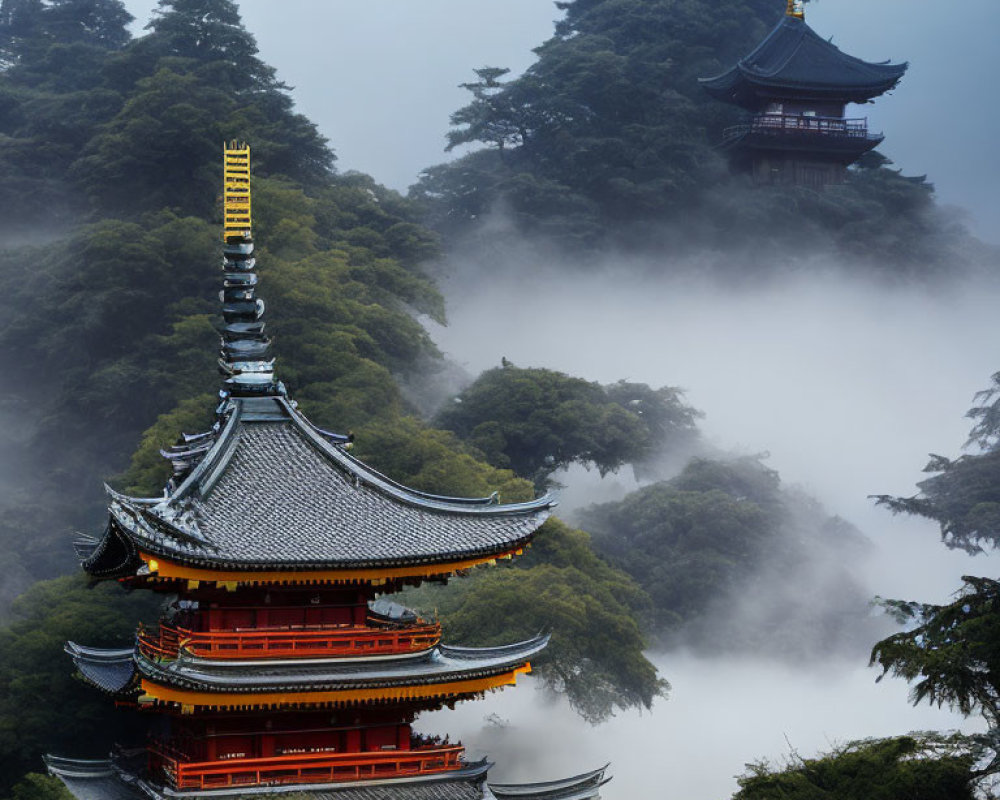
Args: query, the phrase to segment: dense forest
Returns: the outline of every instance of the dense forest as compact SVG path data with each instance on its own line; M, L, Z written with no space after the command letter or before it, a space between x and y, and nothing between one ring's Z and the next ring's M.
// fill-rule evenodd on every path
M137 736L137 722L77 681L60 653L65 639L127 647L137 619L154 617L156 600L102 585L90 590L76 573L70 534L103 525L102 481L137 494L158 494L170 472L158 449L211 419L218 384L214 359L221 141L237 137L253 144L255 236L281 379L309 417L324 427L355 433L357 455L397 480L427 491L520 500L557 484L561 469L632 470L644 486L617 501L593 506L568 521L550 520L525 558L407 596L407 603L439 612L450 640L470 644L500 642L550 629L553 644L535 672L590 722L629 708L647 709L670 688L645 654L651 645L802 660L869 645L889 630L868 613L869 588L851 566L869 544L862 533L780 478L760 457L724 453L699 433L700 414L677 388L622 380L604 385L549 369L503 363L426 407L406 389L451 371L419 319L447 320L436 264L486 236L517 236L581 256L611 249L715 252L708 269L726 272L718 240L760 255L740 262L743 272L774 267L776 251L793 239L800 251L834 253L856 266L900 278L969 271L991 252L937 207L928 181L901 175L877 154L852 169L848 184L827 190L758 190L728 172L714 144L734 113L702 94L695 79L719 72L763 37L785 8L781 0L571 0L531 69L513 78L501 66L475 69L470 103L453 114L450 145L479 148L426 172L406 197L363 174L338 172L333 148L295 107L290 91L263 61L232 0L161 0L142 36L129 33L130 16L120 0L0 0L0 352L7 388L0 401L4 459L0 465L0 796L26 800L59 796L60 788L37 774L44 751L103 756L113 741ZM884 601L912 626L879 642L872 662L917 684L915 698L947 703L996 723L996 582L973 577L951 607ZM749 767L737 797L811 797L816 780L849 786L832 797L968 797L983 742L928 736L856 742L815 760ZM977 455L938 460L915 498L881 498L892 509L938 520L949 547L994 546L999 536L995 485L1000 403L992 392L972 411ZM787 612L793 575L835 601ZM880 795L856 775L881 775Z
M558 245L583 264L608 251L642 253L671 252L676 270L686 255L697 254L699 267L728 277L788 270L792 261L815 256L888 277L950 275L979 266L986 249L934 202L932 185L922 176L905 176L876 150L860 160L844 185L817 192L799 187L764 189L730 173L719 147L723 128L740 121L740 110L711 99L697 81L723 72L760 42L783 14L784 4L770 0L684 0L624 0L597 2L556 2L566 15L556 25L554 36L536 49L537 61L516 79L501 67L480 67L467 85L472 101L452 115L449 146L478 145L469 155L425 170L413 193L428 205L434 226L446 233L451 247L515 234Z

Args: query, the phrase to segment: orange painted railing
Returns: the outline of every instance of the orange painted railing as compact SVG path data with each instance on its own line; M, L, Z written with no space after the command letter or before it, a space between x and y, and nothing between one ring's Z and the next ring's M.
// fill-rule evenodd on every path
M175 659L181 649L194 656L221 659L332 657L401 654L426 650L438 643L441 633L440 624L418 624L410 627L387 629L360 626L332 628L199 632L162 625L155 631L139 630L139 648L145 655L156 659Z
M207 762L182 762L157 747L152 748L171 783L179 790L204 790L237 786L319 783L361 780L374 778L421 775L456 770L462 767L460 758L465 749L460 745L429 747L403 751L391 750L347 753L315 752L259 758L234 757Z

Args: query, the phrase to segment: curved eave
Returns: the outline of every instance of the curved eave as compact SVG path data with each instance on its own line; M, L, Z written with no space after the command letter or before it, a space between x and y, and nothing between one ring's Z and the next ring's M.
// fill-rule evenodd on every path
M488 787L496 800L588 800L599 797L599 789L611 779L604 776L609 765L606 764L601 768L560 780L536 783L512 784L488 783Z
M138 546L129 532L118 524L112 515L102 537L92 543L88 543L86 549L77 551L82 556L81 567L94 578L103 579L114 579L132 576L143 566Z
M835 102L862 104L895 88L906 69L906 64L900 66L899 75L863 86L849 86L834 83L826 84L795 82L762 77L738 65L722 75L709 79L699 79L699 82L708 94L718 100L736 105L751 111L760 110L766 103L778 100L796 101Z
M112 694L120 694L134 688L136 672L133 649L102 649L85 647L74 642L67 642L64 647L65 652L70 655L80 675L89 683L102 690Z
M485 546L374 559L339 559L334 557L312 560L269 559L255 561L228 558L218 554L211 542L194 529L186 530L170 524L143 509L118 501L111 506L112 521L98 547L97 553L113 552L115 556L101 574L90 565L96 560L93 555L83 566L96 577L148 576L154 573L161 577L194 580L237 580L260 581L290 579L289 573L298 573L294 580L330 580L379 579L438 576L519 554L550 515L548 508L523 515L528 523L526 530L519 536ZM153 559L159 563L157 570L147 566ZM118 541L119 550L112 550L113 539Z
M845 165L851 164L862 155L878 146L885 138L881 135L870 135L866 137L850 137L824 136L816 134L798 134L794 132L771 134L750 131L723 142L722 148L731 152L745 152L773 151L783 153L798 152Z
M304 664L262 663L241 668L217 664L205 659L194 661L182 658L171 662L157 662L140 653L135 655L135 662L144 680L159 686L214 694L217 703L221 694L265 694L279 692L295 694L324 693L428 687L494 677L523 670L531 659L545 648L550 638L546 635L507 646L486 648L453 648L438 646L421 658L361 664L345 664L342 660Z
M417 562L376 562L343 566L329 562L318 564L302 563L277 564L273 562L254 564L206 559L177 559L173 553L161 553L155 550L139 551L140 566L128 573L114 576L156 581L193 581L222 584L257 584L278 583L287 584L366 583L377 586L393 580L442 578L479 566L495 564L499 560L505 560L521 554L530 536L522 542L515 542L509 549L466 558L442 557L438 560L428 559Z
M491 691L516 684L517 676L531 672L530 663L509 670L486 676L415 685L394 685L377 688L364 688L290 691L280 690L261 692L217 692L180 688L146 679L141 680L142 693L138 699L140 706L152 704L157 707L179 708L182 713L191 713L197 710L221 711L254 709L327 708L353 707L362 704L413 703L441 703L478 696Z
M525 503L499 505L491 498L455 499L408 490L356 460L303 418L283 397L230 399L228 417L213 446L173 494L165 498L133 498L111 492L111 525L95 551L108 549L110 534L131 543L117 542L110 552L119 560L96 572L92 557L84 567L99 577L124 577L132 566L133 577L149 574L125 549L138 548L146 561L157 560L197 571L272 573L294 571L335 572L331 580L356 580L356 571L385 571L385 575L368 574L365 579L443 575L516 553L526 545L557 503L550 494ZM272 540L283 523L275 515L287 507L295 526L285 537ZM215 578L160 570L160 577L183 577L193 580L240 580L232 575ZM299 465L312 485L301 482L287 465ZM247 528L239 514L253 521Z
M909 64L873 63L845 54L830 42L817 35L804 21L786 16L753 51L724 73L710 78L699 79L700 84L714 98L753 110L769 99L836 101L862 103L895 88Z

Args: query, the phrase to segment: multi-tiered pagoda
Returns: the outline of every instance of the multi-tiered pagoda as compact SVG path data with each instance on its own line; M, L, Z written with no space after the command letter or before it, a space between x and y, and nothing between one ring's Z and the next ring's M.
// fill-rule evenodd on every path
M747 122L725 130L723 144L735 169L751 173L757 184L793 184L817 187L843 182L848 167L885 138L868 130L867 118L845 118L847 103L863 104L895 87L907 69L907 64L869 63L844 53L806 25L801 0L788 0L786 14L773 31L750 53L730 69L717 77L700 80L703 87L716 99L739 106L752 114Z
M249 149L234 142L225 148L225 236L220 368L226 379L212 430L185 437L164 454L174 470L163 497L139 498L111 492L110 518L103 536L78 543L84 569L92 576L173 596L156 629L139 629L134 649L101 650L70 642L66 648L83 678L150 717L148 744L138 749L118 749L108 760L84 761L48 756L48 768L81 800L153 800L287 793L330 800L473 800L481 798L597 798L605 770L540 785L487 784L488 761L466 759L462 744L417 734L411 726L417 715L514 683L546 645L547 635L490 649L442 645L440 626L378 596L521 554L555 503L549 495L526 503L500 505L496 496L474 499L437 496L406 488L351 457L349 438L317 428L299 412L276 377L256 288L254 247L250 234Z

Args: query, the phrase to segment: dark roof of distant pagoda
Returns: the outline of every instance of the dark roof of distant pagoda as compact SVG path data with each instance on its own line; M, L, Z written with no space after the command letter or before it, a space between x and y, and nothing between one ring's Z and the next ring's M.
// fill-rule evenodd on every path
M48 756L45 760L50 773L58 777L78 800L165 800L169 798L197 797L202 800L213 797L230 798L291 793L306 800L515 800L597 800L600 788L608 780L605 776L606 767L559 781L525 784L485 784L485 773L492 765L484 761L471 764L458 771L403 779L374 779L338 785L290 785L247 787L195 792L179 792L151 785L111 760L87 761Z
M719 76L700 80L703 87L715 98L755 110L770 100L780 99L862 103L895 87L907 68L908 64L870 63L843 53L829 41L819 36L801 19L786 15L762 43L733 67Z
M202 658L182 657L174 661L157 662L133 651L93 649L70 643L66 647L83 677L112 694L130 688L136 673L160 684L214 692L331 691L435 684L440 682L471 679L504 673L525 663L543 650L550 639L545 635L514 644L495 647L469 648L440 645L423 653L418 657L402 657L374 662L362 658L344 659L324 663L266 662L244 666Z
M184 481L165 498L141 499L112 493L111 521L103 539L77 545L87 570L98 577L122 577L141 569L136 550L194 566L240 570L365 568L442 563L500 555L526 543L556 503L550 495L525 503L499 504L496 497L465 499L432 495L401 486L351 456L331 435L313 426L284 397L230 398L226 421L210 449Z

